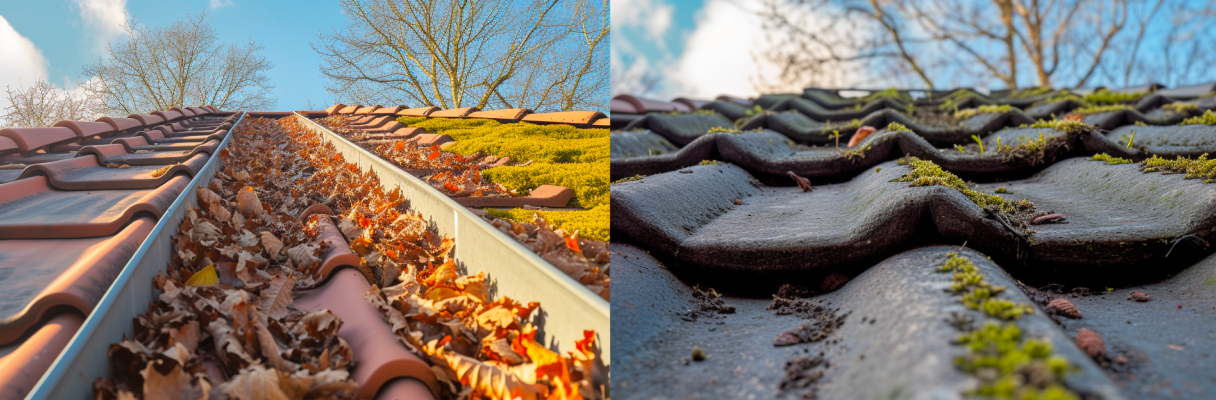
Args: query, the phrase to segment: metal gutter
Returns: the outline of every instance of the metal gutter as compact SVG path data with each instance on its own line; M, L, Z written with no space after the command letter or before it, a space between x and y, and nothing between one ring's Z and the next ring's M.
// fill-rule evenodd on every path
M174 229L179 226L189 206L197 205L196 189L212 178L220 163L219 152L227 147L235 130L246 116L242 114L204 166L164 214L65 348L26 398L31 399L92 399L93 380L101 376L112 376L112 364L108 355L110 344L122 342L124 335L131 335L132 322L138 315L146 311L153 298L158 295L151 285L153 277L171 263Z
M544 335L539 342L563 352L575 350L574 341L582 338L584 329L594 329L597 334L597 343L603 352L599 355L607 366L610 361L610 314L608 302L597 295L454 200L418 178L306 117L296 113L295 117L305 121L304 126L321 133L323 138L332 144L348 163L355 163L363 171L373 170L388 191L397 186L408 200L410 208L429 218L439 232L451 235L455 241L455 258L471 274L485 272L491 282L491 292L498 296L507 296L522 302L536 301L540 303L535 319L544 323L538 333Z

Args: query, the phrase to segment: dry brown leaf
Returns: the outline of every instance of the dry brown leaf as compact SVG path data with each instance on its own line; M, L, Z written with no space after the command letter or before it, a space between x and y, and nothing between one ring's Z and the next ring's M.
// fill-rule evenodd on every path
M159 372L157 363L149 363L141 373L144 380L143 392L146 399L207 399L210 389L204 380L200 388L191 385L191 377L183 371L180 365L174 364L170 367L160 363L161 369L169 369L167 373Z
M308 243L293 247L287 250L289 262L289 267L299 271L311 271L321 264L321 259L315 255L321 247L318 244Z
M273 233L267 231L263 231L258 234L260 235L263 248L271 259L277 259L285 244L277 238Z
M240 371L240 373L227 382L217 387L216 391L234 400L293 400L282 391L280 385L280 373L274 369L267 369L260 365L254 365Z
M174 165L167 165L157 169L151 172L150 174L152 178L159 178L165 175Z
M257 216L262 214L265 212L256 192L255 192L251 186L240 190L236 196L237 210L247 217Z
M208 210L214 218L216 220L221 222L224 221L228 221L232 218L232 213L226 208L220 204L217 200L216 202L209 202Z
M261 291L261 309L267 315L275 319L282 319L288 312L287 307L293 300L292 293L296 283L296 278L286 274L276 275L270 283L269 287Z
M210 189L206 188L198 188L197 193L200 201L205 204L219 203L221 199L220 196Z

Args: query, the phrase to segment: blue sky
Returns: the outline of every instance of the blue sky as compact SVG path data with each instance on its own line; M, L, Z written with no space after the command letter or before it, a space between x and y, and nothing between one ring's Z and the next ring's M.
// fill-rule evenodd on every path
M43 70L50 82L62 87L80 79L80 68L102 56L104 41L122 37L119 25L129 15L146 25L159 26L178 20L191 13L206 12L221 41L242 43L251 39L264 46L263 55L275 66L268 74L276 86L273 92L279 110L304 110L310 99L314 106L323 108L331 104L332 97L324 90L325 80L318 69L322 61L308 43L318 41L318 32L328 32L345 27L346 19L336 1L199 0L185 1L129 0L8 0L0 2L0 15L6 22L0 22L0 60L0 82L0 94L5 86L31 82ZM20 38L27 38L45 61L41 62Z
M763 31L760 20L755 14L761 7L762 0L612 0L612 48L613 94L632 93L662 99L683 96L706 99L721 94L750 96L758 94L757 83L762 77L776 76L778 66L755 56L764 52L776 41ZM1167 30L1179 25L1193 37L1201 37L1191 43L1210 44L1216 34L1216 6L1200 0L1168 1L1150 26L1138 59L1158 69L1166 62L1160 51ZM1175 48L1172 75L1142 73L1132 77L1128 84L1142 84L1147 78L1171 86L1216 81L1216 71L1209 67L1216 59L1212 52L1200 50L1202 57L1186 59L1187 49ZM926 86L918 80L884 75L871 63L835 72L840 77L841 85L915 87ZM935 83L943 87L968 86L980 88L1004 88L1000 81L982 81L945 66L936 72ZM1087 67L1090 55L1063 56L1061 72L1052 77L1057 85L1075 81L1081 73L1068 70ZM1124 85L1121 64L1113 61L1114 68L1098 71L1086 86L1105 85L1115 87ZM1149 1L1133 6L1127 27L1116 37L1128 43L1138 27L1136 19L1147 14L1147 9L1137 8L1156 3ZM823 24L825 16L804 12L805 8L791 7L809 30ZM956 48L924 49L929 54L947 59L966 59ZM1181 13L1196 20L1180 25L1169 10L1172 5L1196 10ZM1028 66L1020 67L1019 84L1028 85L1035 81ZM778 89L776 91L797 91L801 86Z

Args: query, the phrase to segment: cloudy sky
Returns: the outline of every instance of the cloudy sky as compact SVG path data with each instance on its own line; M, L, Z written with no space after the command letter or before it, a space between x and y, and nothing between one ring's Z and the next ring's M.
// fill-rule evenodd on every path
M281 110L305 110L309 101L322 108L330 104L331 96L324 91L325 80L319 72L320 59L308 44L316 41L319 31L329 32L345 25L345 19L336 1L314 0L284 1L249 0L186 0L180 1L146 0L8 0L0 2L0 70L0 93L8 85L16 86L28 85L41 76L58 86L70 89L82 78L79 74L83 65L97 60L102 55L105 43L126 36L120 25L132 15L144 25L159 26L181 19L191 13L206 12L221 41L227 43L255 40L266 48L263 53L275 66L268 74L276 87L272 93L278 100L277 108Z

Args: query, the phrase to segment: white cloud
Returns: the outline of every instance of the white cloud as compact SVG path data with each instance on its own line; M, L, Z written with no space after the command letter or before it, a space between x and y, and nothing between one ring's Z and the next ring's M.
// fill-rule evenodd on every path
M753 83L763 78L775 78L781 73L781 67L761 56L780 46L774 38L767 37L762 27L761 17L757 15L758 5L753 2L740 3L728 0L709 0L698 13L694 30L688 35L683 54L666 73L674 93L691 97L709 99L721 94L740 96L753 96L759 93ZM786 11L802 21L800 25L812 30L817 26L826 26L822 18L802 9L790 6ZM863 80L862 71L829 71L842 84ZM796 83L789 83L782 91L798 92L802 88Z
M231 0L210 0L209 5L212 10L227 6L232 6L236 4Z
M9 86L16 88L32 84L39 77L47 77L48 61L37 48L31 40L17 32L4 17L0 15L0 60L4 60L0 65L0 94Z
M674 6L663 2L663 0L613 0L611 6L611 18L613 30L633 28L639 28L645 31L648 37L661 48L665 47L662 39L671 26Z
M80 15L86 26L94 31L93 36L99 49L103 48L111 40L126 34L124 27L128 17L128 13L126 9L126 0L74 0L79 9Z

